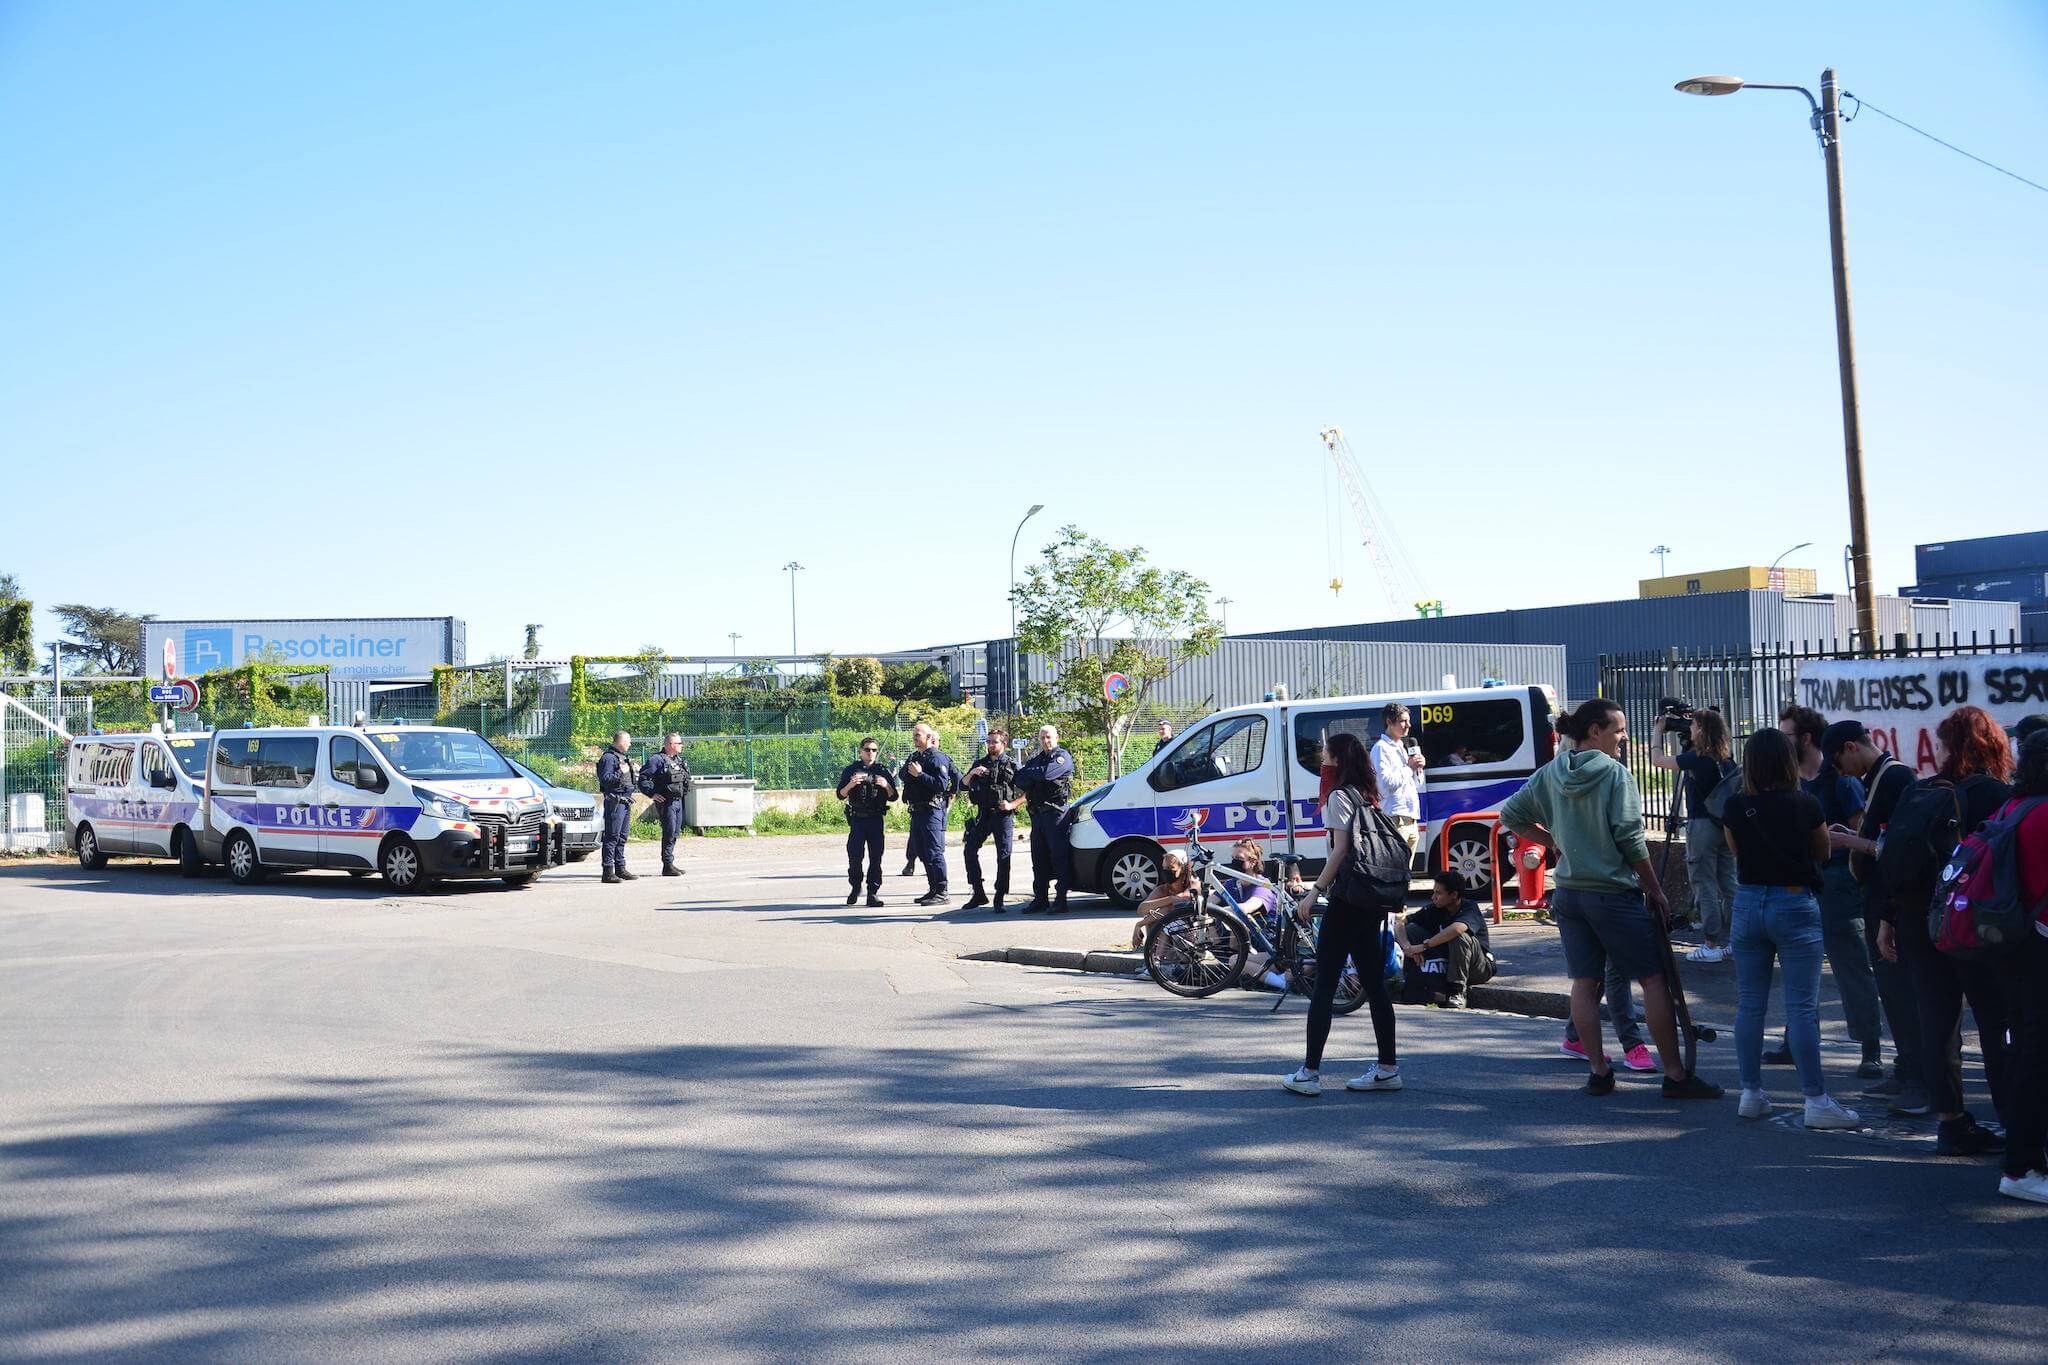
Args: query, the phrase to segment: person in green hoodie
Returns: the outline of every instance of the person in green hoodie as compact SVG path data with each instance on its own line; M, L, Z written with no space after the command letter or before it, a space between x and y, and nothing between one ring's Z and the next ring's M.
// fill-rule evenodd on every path
M1602 1041L1598 1007L1608 959L1641 985L1647 1021L1664 1070L1663 1095L1669 1099L1716 1099L1725 1092L1684 1069L1672 1002L1655 935L1665 931L1670 909L1649 859L1639 791L1619 757L1627 740L1627 717L1613 700L1594 698L1559 720L1559 730L1574 741L1574 750L1543 766L1525 787L1501 806L1501 822L1519 838L1560 851L1553 909L1572 981L1571 1016L1592 1068L1586 1091L1597 1096L1611 1093L1616 1081Z

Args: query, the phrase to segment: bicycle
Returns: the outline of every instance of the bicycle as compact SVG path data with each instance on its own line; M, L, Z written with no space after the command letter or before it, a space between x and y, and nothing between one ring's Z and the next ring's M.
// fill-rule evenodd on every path
M1217 870L1212 853L1191 843L1187 861L1197 875L1188 906L1165 916L1150 929L1143 948L1148 973L1164 990L1186 998L1206 998L1241 980L1252 946L1268 956L1268 971L1285 972L1288 986L1272 1007L1277 1011L1290 994L1313 994L1320 914L1301 915L1301 908L1314 902L1313 893L1297 897L1284 884L1233 867L1226 875ZM1367 994L1354 969L1347 967L1333 1003L1336 1013L1351 1013L1363 1004ZM1272 890L1276 909L1270 912L1259 901L1240 902L1228 882ZM1297 855L1282 855L1277 861L1289 865L1301 861Z

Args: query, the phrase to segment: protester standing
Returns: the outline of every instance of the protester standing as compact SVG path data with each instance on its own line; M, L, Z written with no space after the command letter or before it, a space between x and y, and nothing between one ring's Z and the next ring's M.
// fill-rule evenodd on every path
M1857 1076L1868 1081L1883 1079L1880 997L1867 946L1864 901L1848 864L1848 850L1831 848L1824 865L1819 899L1825 955L1840 997L1849 1035L1861 1045L1862 1057ZM1862 785L1827 762L1822 745L1827 726L1820 713L1801 705L1783 709L1778 729L1792 739L1804 789L1819 802L1825 827L1852 828L1859 819L1866 799ZM1793 1060L1788 1044L1764 1055L1767 1064L1790 1065Z
M879 746L875 737L865 737L859 743L856 760L841 771L837 785L837 795L844 803L849 829L846 847L850 890L845 903L852 907L860 897L865 860L867 904L871 909L883 906L879 893L883 876L882 865L886 811L897 795L896 783L887 766L879 762Z
M1064 913L1068 908L1070 857L1064 817L1075 767L1071 754L1060 746L1056 726L1042 725L1037 734L1038 751L1021 765L1016 776L1017 787L1026 800L1030 820L1033 887L1033 899L1021 913ZM1058 885L1057 898L1049 905L1047 901L1049 886L1056 878Z
M1997 964L2006 987L2012 1048L2008 1062L2007 1145L1999 1191L2008 1197L2048 1204L2048 733L2036 726L2020 744L2012 805L2000 812L2001 819L2025 806L2016 837L2019 889L2025 903L2039 908L2033 930Z
M1381 807L1393 820L1409 844L1412 855L1418 843L1421 814L1419 776L1425 766L1425 760L1419 749L1411 750L1406 743L1412 724L1409 708L1399 703L1388 703L1382 710L1383 733L1371 750L1371 764L1378 786Z
M1663 1096L1670 1099L1718 1099L1724 1091L1684 1069L1671 995L1663 973L1661 950L1652 935L1665 933L1669 910L1649 858L1639 792L1618 756L1627 738L1627 717L1612 699L1596 698L1583 703L1560 723L1575 749L1546 765L1501 808L1501 821L1519 838L1560 850L1553 909L1572 979L1572 1016L1589 1060L1588 1094L1610 1094L1616 1082L1602 1043L1598 1006L1607 961L1612 959L1641 987L1648 1023L1664 1070Z
M691 780L687 763L681 756L681 738L676 732L665 735L663 748L649 758L639 771L636 788L653 803L661 834L662 875L668 877L684 875L675 860L675 848L683 820L684 802Z
M1745 748L1742 792L1728 801L1723 818L1725 840L1737 858L1738 878L1731 937L1736 962L1738 989L1735 1038L1742 1092L1739 1114L1751 1119L1766 1117L1772 1105L1762 1085L1763 1041L1774 954L1783 967L1788 1038L1805 1098L1803 1122L1810 1129L1856 1128L1859 1118L1827 1094L1819 1047L1818 1008L1823 936L1819 894L1829 841L1820 802L1801 785L1793 742L1783 731L1764 730L1751 737Z
M637 790L637 773L629 755L631 737L624 729L614 733L611 746L599 757L596 774L603 803L603 833L601 839L602 881L609 884L638 878L625 867L625 852L630 824L632 800Z
M1879 952L1877 942L1886 898L1874 855L1880 838L1901 794L1916 782L1913 769L1879 747L1861 721L1837 721L1822 734L1822 755L1838 770L1861 781L1865 805L1854 820L1830 828L1831 847L1849 854L1849 872L1857 883L1864 905L1865 940L1882 1009L1894 1043L1895 1063L1890 1074L1865 1089L1865 1096L1886 1100L1889 1113L1906 1118L1930 1113L1931 1099L1925 1083L1917 997L1902 963ZM1959 1058L1960 1037L1953 1033L1945 1046Z
M1660 715L1653 726L1652 764L1657 768L1681 773L1687 817L1685 827L1686 870L1704 942L1687 954L1687 961L1716 964L1727 957L1729 918L1736 885L1734 857L1722 836L1720 822L1709 812L1709 796L1734 770L1730 732L1724 717L1711 707L1694 711L1687 723L1687 741L1679 755L1670 755L1665 737L1670 733L1668 718Z
M1328 899L1319 932L1314 985L1308 1016L1305 1061L1300 1068L1281 1080L1285 1089L1310 1097L1321 1094L1320 1065L1332 1020L1335 995L1345 970L1354 967L1366 992L1378 1054L1374 1067L1346 1082L1348 1091L1389 1091L1403 1088L1396 1049L1395 1014L1385 975L1380 933L1402 904L1398 897L1384 903L1347 894ZM1360 822L1379 806L1380 795L1371 760L1357 736L1342 732L1325 737L1326 752L1337 769L1339 783L1326 804L1329 848L1324 867L1312 890L1326 897L1350 863L1352 849L1361 837Z
M2004 1149L2004 1139L1978 1124L1964 1106L1959 1050L1950 1047L1966 999L1976 1022L1987 1087L2001 1117L2005 1112L2006 1014L2003 985L1991 964L1961 960L1935 948L1928 932L1927 911L1934 888L1932 875L1909 883L1882 872L1885 859L1879 856L1887 899L1877 940L1880 954L1904 961L1919 1009L1923 1071L1939 1126L1935 1151L1942 1156L1994 1154ZM1898 836L1907 805L1931 788L1946 788L1961 811L1957 837L1967 836L2009 799L2012 756L2004 731L1980 707L1962 706L1941 721L1934 734L1941 764L1936 776L1919 783L1902 796L1887 829L1887 837Z

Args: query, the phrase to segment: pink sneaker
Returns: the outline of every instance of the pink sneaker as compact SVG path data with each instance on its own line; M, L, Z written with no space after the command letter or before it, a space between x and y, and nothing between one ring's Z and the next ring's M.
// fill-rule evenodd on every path
M1645 1045L1637 1044L1624 1054L1623 1063L1628 1069L1638 1072L1647 1072L1660 1069L1659 1065Z
M1581 1043L1567 1039L1561 1043L1560 1050L1565 1054L1583 1060L1588 1060L1587 1053Z

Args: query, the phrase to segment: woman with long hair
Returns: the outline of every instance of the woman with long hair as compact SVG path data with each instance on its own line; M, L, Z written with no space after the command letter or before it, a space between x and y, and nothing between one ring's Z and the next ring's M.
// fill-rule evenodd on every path
M1169 850L1162 856L1159 881L1152 895L1137 907L1138 918L1132 933L1132 950L1140 950L1153 925L1170 914L1176 905L1187 900L1191 892L1192 876L1186 857L1178 850Z
M2025 802L2016 839L2020 891L2026 903L2040 907L2033 931L1998 963L2007 991L2012 1048L2008 1058L2007 1143L1999 1193L2015 1198L2048 1204L2048 798L2048 731L2036 730L2021 743L2014 785L2014 803L1998 814L2004 819Z
M1335 994L1347 965L1353 964L1366 991L1378 1053L1375 1065L1345 1084L1350 1091L1389 1091L1403 1088L1396 1050L1395 1017L1379 935L1401 903L1384 904L1341 897L1328 900L1319 934L1314 988L1308 1013L1306 1054L1303 1066L1281 1080L1287 1090L1310 1097L1321 1095L1320 1063L1331 1024ZM1324 808L1329 841L1326 863L1312 889L1325 897L1349 862L1359 820L1379 805L1379 791L1366 748L1356 735L1342 732L1326 736L1325 747L1337 780Z
M1607 1095L1616 1084L1604 1044L1597 1010L1609 962L1640 984L1652 1037L1664 1069L1663 1097L1670 1099L1715 1099L1724 1092L1685 1069L1658 936L1664 933L1669 907L1649 859L1639 791L1619 757L1627 738L1627 717L1613 700L1595 697L1560 719L1559 730L1573 741L1573 751L1548 763L1501 807L1501 821L1520 839L1561 851L1553 909L1572 982L1571 1017L1589 1062L1588 1095Z
M1965 999L1975 1017L1986 1081L1995 1108L2003 1117L2006 1105L2007 1022L2003 986L1993 965L1956 958L1937 949L1928 934L1927 911L1934 887L1931 881L1919 885L1887 886L1877 944L1883 957L1904 961L1919 1011L1924 1076L1939 1124L1935 1154L1946 1156L1994 1154L2004 1149L2004 1139L1979 1125L1964 1106L1960 1055L1948 1047L1958 1028ZM1968 836L2010 797L2011 748L2002 729L1981 707L1961 706L1937 724L1935 739L1941 767L1912 791L1937 783L1952 788L1961 813L1958 836Z
M1772 1108L1762 1081L1763 1038L1774 956L1783 964L1786 998L1787 1038L1805 1098L1803 1120L1810 1129L1848 1129L1858 1126L1858 1117L1827 1094L1819 1047L1818 1005L1824 939L1818 894L1830 845L1820 802L1802 788L1796 752L1786 733L1774 728L1757 731L1746 743L1741 793L1726 803L1723 836L1738 865L1730 941L1735 956L1738 988L1735 1041L1742 1092L1740 1117L1764 1118Z
M1688 745L1675 757L1666 751L1667 720L1660 715L1653 729L1652 765L1682 775L1687 816L1685 828L1685 865L1704 942L1686 956L1690 962L1719 963L1728 955L1730 913L1737 883L1734 855L1721 835L1720 823L1707 812L1707 799L1717 785L1734 771L1729 725L1719 711L1707 708L1694 711L1689 721Z

